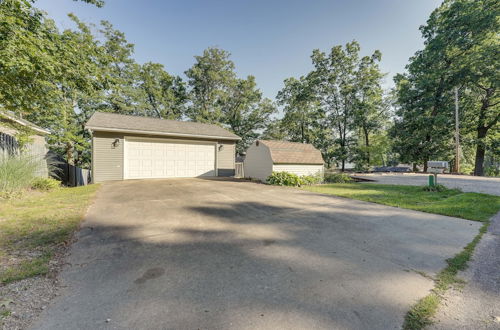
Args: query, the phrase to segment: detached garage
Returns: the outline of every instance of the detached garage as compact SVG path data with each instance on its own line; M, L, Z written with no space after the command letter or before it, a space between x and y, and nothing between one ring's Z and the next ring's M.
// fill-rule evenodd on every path
M192 122L188 122L96 112L87 122L86 127L92 134L92 172L93 182L116 180L155 178L233 176L235 167L235 144L240 138L231 132L215 125Z
M247 151L244 163L244 177L257 179L264 181L274 172L287 172L296 174L300 176L305 175L314 175L319 173L323 174L324 162L320 151L310 144L282 141L258 140L251 145Z

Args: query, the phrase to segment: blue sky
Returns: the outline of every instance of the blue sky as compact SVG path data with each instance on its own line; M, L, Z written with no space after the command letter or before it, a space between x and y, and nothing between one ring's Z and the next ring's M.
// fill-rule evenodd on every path
M180 0L176 1L162 0L107 0L103 8L69 0L38 0L36 6L48 12L61 28L73 27L66 14L73 12L86 23L97 23L101 20L107 20L126 34L128 41L135 44L135 58L140 64L149 61L162 63L168 72L180 75L194 63L193 55L199 55L208 46L216 46L231 52L239 76L254 75L260 88L266 97L273 99L282 87L284 79L292 76L297 77L311 71L310 55L315 47L325 51L336 45L356 40L361 44L363 54L370 54L377 48L383 53L381 68L387 75L385 86L392 86L392 77L395 73L402 72L410 56L423 46L418 27L424 23L433 9L440 5L441 0L300 0L275 1L249 0Z

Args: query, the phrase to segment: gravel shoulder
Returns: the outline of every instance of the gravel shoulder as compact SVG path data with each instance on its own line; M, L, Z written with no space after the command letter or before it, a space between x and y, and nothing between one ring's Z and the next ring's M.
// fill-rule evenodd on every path
M439 330L450 329L500 329L500 212L492 220L491 224L488 231L483 237L477 247L468 269L459 276L467 282L462 288L456 288L448 290L444 297L443 302L434 320L436 322L429 329Z
M48 275L32 277L0 286L0 310L10 313L0 320L0 328L3 330L9 330L26 329L39 315L50 303L52 299L59 295L59 283L57 275L64 264L67 248L61 247L54 258L50 263L50 270Z

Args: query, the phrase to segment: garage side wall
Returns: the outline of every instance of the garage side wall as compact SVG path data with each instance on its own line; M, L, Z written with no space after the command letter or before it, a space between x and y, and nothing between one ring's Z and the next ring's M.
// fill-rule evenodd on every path
M218 176L234 176L235 172L235 142L231 141L219 141L218 144L219 146L217 151L218 155L217 168Z
M244 174L246 178L257 179L265 182L268 176L271 175L273 166L269 148L261 143L257 146L255 142L248 148L246 156L244 162Z
M315 165L295 164L277 164L273 165L273 171L276 172L287 172L295 174L300 176L307 175L315 175L319 173L323 174L323 165Z
M120 133L104 132L99 132L93 132L92 145L92 177L94 183L114 180L123 180L123 161L124 135ZM115 139L118 139L119 143L114 145Z

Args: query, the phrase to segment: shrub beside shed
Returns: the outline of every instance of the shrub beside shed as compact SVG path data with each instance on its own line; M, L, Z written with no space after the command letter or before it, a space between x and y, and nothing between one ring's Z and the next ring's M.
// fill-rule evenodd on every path
M300 176L305 175L310 175L323 174L324 168L324 161L320 151L310 144L283 141L263 140L257 140L251 145L247 151L244 163L244 171L245 177L260 180L264 182L272 172L287 172L296 174Z

